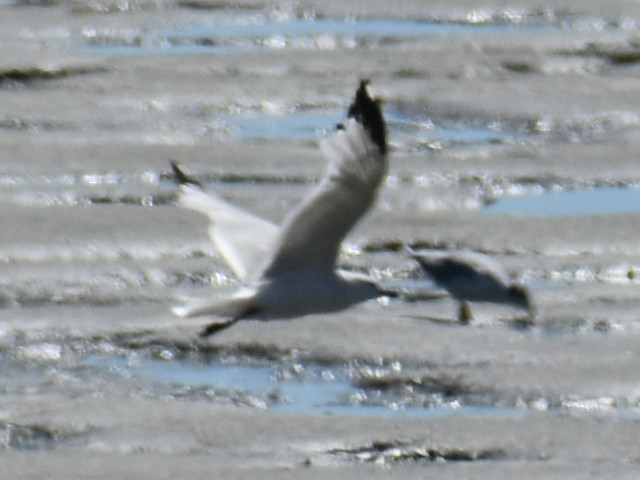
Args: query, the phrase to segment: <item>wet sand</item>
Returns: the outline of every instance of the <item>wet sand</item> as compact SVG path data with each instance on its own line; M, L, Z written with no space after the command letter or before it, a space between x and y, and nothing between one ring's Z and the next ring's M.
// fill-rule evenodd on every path
M638 287L640 212L551 216L485 214L484 205L502 197L604 186L638 187L640 180L637 158L640 128L638 25L640 10L636 2L497 2L432 2L403 2L397 9L386 2L221 3L204 1L175 3L51 2L44 6L0 2L0 302L0 354L4 384L0 392L0 477L7 478L293 478L636 478L639 461ZM350 236L341 263L404 286L418 282L415 266L400 253L403 242L418 248L467 248L492 254L530 288L539 313L533 322L510 310L490 305L474 305L475 319L467 327L456 323L453 300L371 302L338 314L267 323L243 322L208 341L196 337L204 319L179 320L168 309L184 295L202 295L234 286L234 279L207 239L203 218L175 207L168 163L175 158L209 187L242 206L276 222L313 186L325 168L316 143L333 125L298 136L252 137L237 126L248 117L275 123L294 113L342 111L361 77L370 77L390 116L391 172L375 209ZM386 408L389 414L280 412L268 406L279 399L230 390L190 388L88 363L96 355L128 359L153 358L174 361L254 362L291 370L317 365L331 371L350 366L353 396ZM251 43L218 45L215 33L191 38L190 26L251 17L258 23L347 18L426 22L453 27L436 34L345 35L270 37ZM482 134L469 141L470 129Z

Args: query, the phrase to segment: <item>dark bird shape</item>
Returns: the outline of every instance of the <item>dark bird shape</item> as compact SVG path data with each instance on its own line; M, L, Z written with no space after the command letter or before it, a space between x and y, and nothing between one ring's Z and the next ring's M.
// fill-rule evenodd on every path
M494 259L487 255L469 251L459 251L455 252L439 251L415 252L407 247L406 250L410 257L414 259L423 273L431 277L438 286L448 291L453 297L459 301L458 320L463 323L468 323L472 318L469 302L488 302L508 305L526 310L530 316L534 316L534 308L529 294L523 285L513 281L505 269Z

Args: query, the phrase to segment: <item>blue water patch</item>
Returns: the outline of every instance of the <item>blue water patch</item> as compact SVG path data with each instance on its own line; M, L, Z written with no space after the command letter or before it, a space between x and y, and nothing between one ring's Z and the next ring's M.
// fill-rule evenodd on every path
M92 377L106 371L137 378L134 384L146 389L151 387L143 379L152 381L163 394L183 398L204 399L268 409L277 412L310 414L314 415L337 414L347 415L421 417L437 418L455 416L487 416L497 418L520 418L529 413L543 410L594 411L600 400L596 398L578 398L571 396L559 400L536 396L497 396L495 391L463 383L453 385L449 377L441 384L438 377L426 377L422 382L411 376L395 378L393 373L397 367L361 364L350 366L250 361L242 364L223 361L203 362L190 358L177 358L170 354L166 360L154 357L136 355L128 359L120 356L95 355L85 358L82 363L93 370ZM637 417L638 411L634 404L629 408L624 405L613 408L619 414ZM609 397L604 397L603 415L611 412Z
M492 144L510 142L516 138L516 134L511 131L478 125L470 125L463 122L450 121L446 119L436 122L419 114L410 115L392 107L386 107L384 112L389 131L389 137L393 144L407 150L438 149L456 146ZM299 139L310 139L324 136L332 132L338 123L344 120L344 108L326 108L277 113L249 112L223 116L221 120L233 127L239 137L247 139L277 139L282 138Z
M220 393L229 392L241 392L261 398L267 399L268 408L273 411L294 413L393 416L422 416L437 417L453 415L523 415L523 410L508 408L496 408L480 405L462 405L455 402L431 406L400 406L392 402L388 404L383 402L372 403L358 401L368 395L354 386L343 369L335 368L328 370L316 365L305 366L302 373L282 375L282 371L273 366L261 365L245 365L221 363L201 363L183 360L164 360L145 358L130 362L121 357L94 356L86 359L85 364L102 369L108 369L142 377L170 385L210 388Z
M261 21L253 19L245 19L238 21L213 24L195 25L158 33L167 37L181 38L240 38L284 36L318 36L322 35L357 36L416 37L414 36L474 33L479 31L494 32L517 27L513 24L489 22L483 23L457 23L426 21L383 19L303 19L296 18L282 21Z
M334 129L338 123L344 119L344 111L336 109L314 109L302 111L289 112L281 114L270 114L259 112L251 112L242 114L223 116L221 119L235 128L239 137L249 139L276 139L280 138L307 139L325 135Z
M304 377L284 379L279 377L277 369L266 365L245 365L222 363L202 363L184 360L164 360L145 358L131 362L121 357L92 356L85 361L87 365L125 372L169 384L193 387L206 387L221 391L243 391L259 397L284 399L271 406L273 410L316 412L342 401L352 387L346 379L324 376L319 369L305 373Z
M177 384L195 387L209 387L220 390L238 390L262 397L282 398L283 401L275 403L271 409L277 410L299 412L299 411L312 412L337 402L351 387L345 380L329 380L314 378L308 378L304 380L278 380L275 369L267 366L212 363L206 364L178 361L145 360L139 366L129 369L134 373L172 384Z
M511 143L521 139L525 136L505 125L488 124L485 122L463 121L446 118L432 119L424 109L413 108L408 111L400 107L389 106L383 109L388 126L390 141L408 150L440 150L448 147L459 146L496 144Z
M430 35L460 35L483 32L487 33L517 30L543 28L541 24L492 21L482 22L450 22L380 19L291 18L283 20L272 20L260 15L252 16L239 16L233 19L224 18L203 24L136 32L124 31L120 35L115 31L103 32L91 31L84 35L91 48L98 49L108 53L196 53L206 51L221 53L253 50L258 48L331 49L341 47L349 48L377 44L381 41L395 41Z
M521 196L505 196L486 206L482 211L493 214L510 214L540 216L580 215L598 214L602 215L621 213L640 212L640 188L624 187L599 187L575 190L549 191L537 195Z

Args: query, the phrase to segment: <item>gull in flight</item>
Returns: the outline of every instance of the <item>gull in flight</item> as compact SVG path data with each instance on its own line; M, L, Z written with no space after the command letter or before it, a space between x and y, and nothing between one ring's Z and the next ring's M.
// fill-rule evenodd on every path
M339 311L357 303L382 296L398 296L392 292L383 291L366 276L335 269L342 241L352 228L369 209L376 198L378 189L387 172L386 126L379 104L369 94L366 81L362 81L348 110L348 118L335 134L321 142L321 149L329 164L328 171L319 185L287 216L280 227L226 202L222 198L205 192L173 162L174 174L181 184L178 197L179 205L206 215L210 221L209 234L214 244L243 286L226 298L193 299L172 309L177 316L188 317L208 315L222 317L222 321L211 323L201 331L201 336L208 336L224 329L243 319L265 320L290 318L308 314Z
M469 304L470 301L499 303L525 309L531 317L534 311L529 295L525 288L511 279L506 271L496 260L489 256L475 252L467 251L452 252L440 251L416 252L406 246L407 252L418 264L422 272L430 276L438 286L446 290L459 302L458 318L461 323L467 323L473 318Z

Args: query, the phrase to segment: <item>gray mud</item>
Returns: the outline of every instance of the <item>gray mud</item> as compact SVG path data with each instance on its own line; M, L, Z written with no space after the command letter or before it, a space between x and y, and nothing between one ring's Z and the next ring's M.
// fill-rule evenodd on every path
M54 1L30 2L0 0L0 372L0 477L5 478L335 478L637 478L640 434L638 275L640 260L637 151L640 141L640 8L636 2L514 1L400 2L220 2L204 0L169 2ZM184 296L226 292L237 282L208 240L203 218L175 207L169 161L177 160L209 189L277 223L321 177L325 165L316 143L335 128L360 78L371 78L374 91L384 98L391 146L390 173L376 207L350 235L340 264L365 272L403 293L405 297L371 302L337 314L266 323L244 321L208 341L196 336L206 319L179 320L168 309ZM508 308L475 304L470 325L456 322L456 303L420 275L401 250L404 243L416 248L466 248L493 255L530 289L538 314L532 319Z

